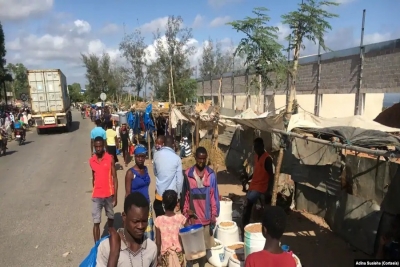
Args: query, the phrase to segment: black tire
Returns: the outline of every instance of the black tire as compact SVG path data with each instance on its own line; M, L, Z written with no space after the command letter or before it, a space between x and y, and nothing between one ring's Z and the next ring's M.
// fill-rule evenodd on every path
M36 128L37 134L40 135L42 134L42 130L40 128Z
M28 121L28 123L29 127L33 127L34 123L34 121L32 119Z
M67 123L67 125L65 127L65 132L67 132L67 133L71 131L71 124L68 120Z
M23 142L24 142L22 138L22 136L19 142L20 147L22 144L23 146Z

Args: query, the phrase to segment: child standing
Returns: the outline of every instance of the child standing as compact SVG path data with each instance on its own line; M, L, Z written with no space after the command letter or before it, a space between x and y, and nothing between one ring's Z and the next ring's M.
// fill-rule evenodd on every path
M156 235L156 242L158 249L158 253L159 265L163 267L179 267L183 266L184 262L184 257L180 240L179 235L179 230L186 225L187 220L185 216L181 214L176 214L174 211L178 201L178 197L177 193L173 190L166 190L162 196L162 203L165 213L165 215L160 216L155 219Z

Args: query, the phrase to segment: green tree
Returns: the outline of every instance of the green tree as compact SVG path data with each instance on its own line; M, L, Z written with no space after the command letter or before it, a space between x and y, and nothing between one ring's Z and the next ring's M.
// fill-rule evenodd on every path
M221 42L215 42L210 38L203 46L203 51L201 59L199 59L200 75L202 79L207 80L214 76L219 76L219 89L215 88L214 92L218 90L218 104L220 104L221 100L222 75L228 71L233 70L234 62L234 53L228 49L224 52L222 49L222 45Z
M219 76L231 70L232 70L234 58L234 54L232 51L228 50L224 52L222 49L222 46L221 42L215 41L210 38L203 46L203 51L202 56L199 60L199 65L200 77L204 79L209 79L210 75L214 76L218 75Z
M73 83L72 85L68 85L68 89L70 98L72 102L82 102L84 99L83 94L81 92L81 85L78 83Z
M184 27L182 17L178 16L170 16L163 32L159 30L155 33L155 50L157 59L152 64L153 71L152 80L158 76L162 82L158 88L153 85L157 99L168 100L168 89L170 83L171 85L174 99L178 102L185 102L186 99L194 97L196 93L196 86L190 86L193 84L190 81L193 71L189 59L196 51L196 47L191 42L193 37L191 28ZM161 37L165 35L165 39Z
M102 92L105 92L107 95L107 100L113 101L117 99L121 93L124 86L125 79L122 68L111 61L109 54L105 53L101 57L94 54L86 55L82 54L82 60L86 69L86 78L88 83L85 95L85 99L89 102L95 102L100 101L99 97Z
M1 22L0 23L0 77L4 77L5 73L5 67L4 69L6 62L5 57L7 52L5 46L5 37L3 29Z
M129 86L133 87L138 97L143 88L145 87L147 78L146 71L147 66L146 51L147 46L142 35L140 30L136 29L134 33L125 36L120 44L120 51L122 52L122 56L125 58L128 63L129 67L125 68Z
M300 55L300 51L305 48L303 42L304 38L316 43L318 42L322 49L327 50L328 49L324 41L324 37L328 30L333 29L327 20L331 18L335 18L339 15L328 12L328 7L339 5L335 2L312 0L305 0L300 4L298 5L298 9L282 16L283 24L288 24L292 32L287 38L290 44L289 49L294 49L293 57L293 61L290 72L291 78L289 97L285 117L285 124L287 126L295 107L296 84L297 78L298 66L298 62ZM272 205L276 205L279 178L281 165L283 158L284 149L282 146L279 152L274 180L272 200Z
M29 94L29 85L27 73L27 68L21 63L14 64L10 63L8 64L7 65L7 69L13 77L13 81L10 85L12 91L15 95L15 99L19 99L22 93Z
M2 88L3 94L1 94L0 95L3 95L4 99L6 98L6 90L5 83L8 82L12 81L12 76L7 71L5 68L6 61L5 57L7 52L5 46L5 37L3 29L1 22L0 23L0 88Z
M281 81L282 71L284 71L285 58L282 53L283 47L282 45L278 43L278 32L280 28L268 25L270 21L270 17L266 14L269 10L263 7L258 7L253 9L252 13L256 16L252 17L247 17L243 20L239 20L228 23L230 25L238 32L242 33L246 36L241 39L235 52L235 55L244 55L245 59L244 63L248 71L253 70L256 74L261 76L261 83L263 88L266 88L275 85L275 87L279 85ZM256 86L260 91L259 81L251 81L258 86ZM270 74L275 72L275 77Z
M296 93L296 84L298 68L298 62L300 55L300 51L305 48L303 41L305 39L312 41L314 44L318 43L324 51L329 50L324 41L325 34L332 29L331 24L326 20L338 17L338 15L333 13L328 12L328 7L333 6L338 6L338 2L311 0L304 0L300 5L299 3L297 10L282 15L282 23L288 25L292 31L290 35L286 38L290 44L289 49L294 51L293 54L293 62L291 68L291 78L290 91L287 109L286 119L289 121L293 107L293 103Z

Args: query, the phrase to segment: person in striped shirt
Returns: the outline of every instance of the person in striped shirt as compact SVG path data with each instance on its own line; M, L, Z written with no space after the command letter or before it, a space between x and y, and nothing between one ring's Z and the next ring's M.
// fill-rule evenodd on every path
M188 157L192 154L192 150L190 144L188 143L188 139L187 137L183 137L180 143L180 157L183 158Z

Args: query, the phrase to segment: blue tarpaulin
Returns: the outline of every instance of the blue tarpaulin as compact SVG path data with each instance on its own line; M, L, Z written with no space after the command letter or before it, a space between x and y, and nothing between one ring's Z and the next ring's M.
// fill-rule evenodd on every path
M135 119L131 111L127 113L127 120L128 126L132 129L134 129L134 125Z
M152 104L149 104L146 108L145 110L144 119L145 130L150 132L150 133L154 131L155 130L155 126L153 121L151 117L152 108Z

